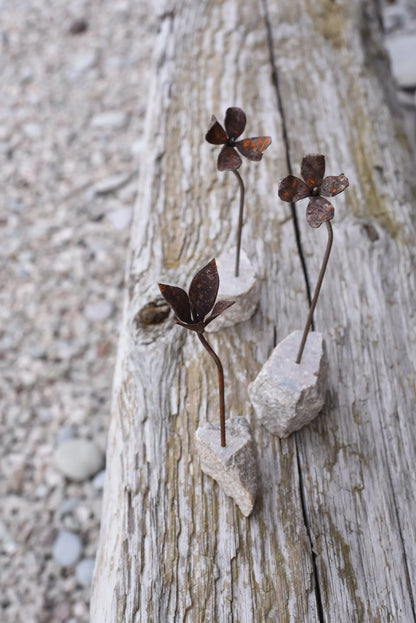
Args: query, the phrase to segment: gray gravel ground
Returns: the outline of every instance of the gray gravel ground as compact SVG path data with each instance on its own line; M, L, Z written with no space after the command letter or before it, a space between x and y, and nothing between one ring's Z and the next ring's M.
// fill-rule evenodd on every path
M124 265L139 165L152 52L157 32L156 4L150 0L0 0L1 67L0 106L0 168L3 182L0 203L0 617L1 623L87 623L91 573L97 544L103 481L103 455L121 308ZM383 5L386 34L411 141L415 138L416 72L400 63L402 46L416 45L416 9L414 0L384 1Z
M154 4L149 0L92 0L88 1L40 0L0 0L1 59L0 152L2 187L0 202L0 505L0 622L5 623L82 623L88 621L89 582L98 538L103 473L94 480L87 464L80 480L66 478L55 461L55 450L71 438L93 440L96 462L91 470L101 469L121 308L123 277L130 219L135 198L152 50L157 29ZM79 468L80 456L72 456Z

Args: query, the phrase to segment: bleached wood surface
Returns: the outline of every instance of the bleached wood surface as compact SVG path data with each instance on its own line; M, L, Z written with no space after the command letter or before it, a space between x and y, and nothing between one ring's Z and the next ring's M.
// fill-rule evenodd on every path
M415 506L416 382L415 210L409 153L404 135L388 108L388 71L377 36L375 4L358 0L269 0L246 2L235 0L173 1L161 18L155 73L127 274L126 300L114 389L114 402L109 433L103 519L91 605L91 623L183 622L411 622L415 620L416 534ZM262 280L261 305L252 320L208 337L225 364L227 413L250 417L257 446L261 488L254 514L247 520L211 480L200 473L193 435L200 422L218 419L216 370L196 339L169 320L153 325L140 324L140 310L158 296L157 281L187 286L195 271L234 242L239 192L233 175L215 171L217 150L203 141L211 113L222 119L227 106L239 105L248 113L246 136L271 134L273 142L260 163L244 162L241 170L247 190L243 246L258 265ZM246 389L278 340L302 326L307 312L305 288L289 205L277 200L277 181L287 174L287 160L298 175L301 157L310 151L327 154L327 174L347 174L351 188L335 199L334 247L314 321L326 338L331 369L326 409L312 425L281 442L255 422ZM311 230L304 219L306 204L297 205L303 250L313 288L325 246L325 229Z

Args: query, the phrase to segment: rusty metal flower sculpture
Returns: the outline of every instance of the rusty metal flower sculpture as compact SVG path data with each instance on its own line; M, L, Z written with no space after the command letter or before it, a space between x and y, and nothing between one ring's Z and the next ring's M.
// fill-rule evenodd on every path
M229 107L226 112L224 123L225 128L219 123L213 114L211 118L211 124L205 137L208 142L215 145L223 145L217 160L217 168L221 171L232 171L237 178L240 188L240 206L237 235L237 247L235 271L235 276L238 277L239 271L239 264L243 218L245 190L243 181L237 169L241 166L242 160L238 151L250 160L255 161L261 160L264 152L271 142L271 138L266 136L237 140L244 131L246 124L246 116L243 110L237 107Z
M325 168L325 156L318 154L308 154L302 159L301 168L301 175L304 181L299 178L289 175L281 181L278 191L279 196L283 201L290 202L296 202L310 196L310 199L306 213L306 217L307 221L311 227L315 228L319 227L322 223L331 220L334 215L334 206L323 197L332 197L344 191L348 187L349 182L345 175L331 176L324 178Z
M301 168L301 175L304 181L290 174L279 183L278 195L285 202L295 202L310 196L305 218L311 227L318 228L325 221L328 233L327 245L314 294L310 307L301 342L296 361L300 364L308 333L312 323L313 315L317 302L327 266L333 241L333 232L330 220L334 217L334 206L323 197L332 197L344 191L350 183L344 174L324 178L325 168L325 156L320 154L308 154L302 159Z
M219 278L215 259L213 259L195 275L190 285L189 294L180 287L159 283L159 288L163 296L172 309L175 315L175 322L185 328L196 332L200 341L213 359L218 369L219 387L220 411L221 446L226 446L225 426L224 374L222 365L218 356L206 340L203 334L207 325L232 305L235 301L216 301L219 285Z

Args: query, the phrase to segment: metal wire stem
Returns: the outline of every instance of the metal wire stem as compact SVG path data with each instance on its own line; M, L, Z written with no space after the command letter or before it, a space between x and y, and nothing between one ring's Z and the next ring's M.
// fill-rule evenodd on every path
M328 219L326 222L328 234L328 239L325 254L318 278L314 294L305 326L301 342L296 361L297 364L300 364L309 330L312 322L314 312L317 302L324 277L328 262L331 250L333 239L333 232L331 223Z
M199 339L204 347L208 352L212 358L213 358L218 369L219 391L220 413L220 422L221 444L222 448L226 446L225 414L224 384L224 378L223 367L220 360L218 356L209 344L202 333L197 333Z
M241 243L243 222L243 218L245 195L245 189L243 181L241 176L237 170L232 171L237 178L240 186L240 201L239 214L237 234L236 253L235 273L235 277L239 277L239 267L240 257Z

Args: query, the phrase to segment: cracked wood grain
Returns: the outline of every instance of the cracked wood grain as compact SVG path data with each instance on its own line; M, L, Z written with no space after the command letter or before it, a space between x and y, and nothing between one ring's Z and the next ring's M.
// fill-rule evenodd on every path
M155 57L155 77L149 98L145 156L141 163L139 191L126 276L126 293L108 440L107 473L100 540L91 605L91 623L188 621L265 622L414 621L413 579L416 574L416 527L412 517L416 431L413 415L416 401L415 360L415 229L406 144L388 106L377 69L371 64L378 38L374 23L362 24L372 4L357 1L284 0L253 3L183 0L162 16ZM274 141L260 164L243 164L247 195L243 247L259 267L262 283L260 308L251 320L211 337L225 367L227 413L250 417L257 446L261 490L254 513L248 520L199 468L193 436L199 423L218 420L216 372L194 338L175 326L171 317L154 324L140 323L140 311L158 298L157 281L187 286L196 270L233 243L238 209L238 190L232 180L216 171L216 153L202 140L212 113L221 118L229 105L241 106L262 134L270 134ZM330 381L325 411L311 426L280 442L255 422L246 389L278 341L303 325L308 305L290 208L277 199L277 182L288 173L288 153L295 176L303 154L313 150L327 154L327 174L344 170L352 186L335 203L334 250L315 317L316 327L326 335L330 365ZM312 283L318 272L326 231L311 230L303 219L306 206L297 205L303 252ZM283 127L272 76L269 43L273 48L288 143L282 144Z

